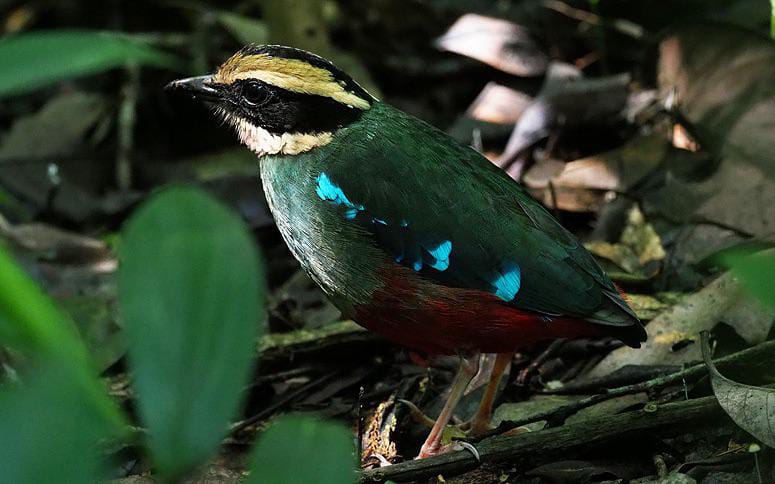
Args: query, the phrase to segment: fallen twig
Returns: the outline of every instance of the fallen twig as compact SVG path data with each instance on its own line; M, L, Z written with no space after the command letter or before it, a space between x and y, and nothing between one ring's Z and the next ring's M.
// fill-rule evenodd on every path
M356 355L372 355L380 348L389 347L386 340L368 331L351 321L344 321L311 330L304 329L285 333L268 334L262 337L258 344L258 351L261 357L261 363L262 369L277 367L278 371L285 368L289 362L294 362L294 366L298 366L300 360L307 359L315 363L319 362L323 355L328 354L340 355L345 354L352 358Z
M480 462L468 451L455 452L424 459L409 461L382 468L363 471L360 478L363 483L391 481L402 482L424 480L441 474L447 477L458 475L476 468L483 463L508 462L510 466L527 467L550 461L559 455L576 448L599 444L638 432L662 432L675 435L689 427L705 421L713 421L716 426L726 417L713 396L667 404L658 407L615 415L608 415L568 424L560 428L553 428L511 436L497 436L480 442L476 447L480 458Z
M547 427L559 426L568 418L583 409L607 400L626 395L658 390L680 382L684 383L708 374L704 364L697 364L684 370L655 378L647 381L608 390L604 393L588 397L552 410L533 415L527 418L514 421L504 421L493 430L477 439L479 440L506 432L512 429L532 423L542 421L547 421ZM753 347L716 360L716 365L720 368L741 365L748 363L755 364L761 361L769 361L762 355L775 354L775 341L768 341Z
M294 390L287 393L274 403L248 418L232 424L229 433L233 435L237 434L254 424L270 416L280 409L291 402L295 399L311 390L320 386L342 373L342 370L337 370L311 381Z
M681 371L683 367L672 365L657 365L653 366L627 366L608 375L603 377L569 382L558 388L545 389L537 393L544 395L586 395L603 392L607 390L643 382Z

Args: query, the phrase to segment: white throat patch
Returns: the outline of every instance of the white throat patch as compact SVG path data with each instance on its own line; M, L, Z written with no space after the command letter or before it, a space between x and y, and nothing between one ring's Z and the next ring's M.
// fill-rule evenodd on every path
M317 147L324 146L331 142L333 138L332 133L326 132L312 134L308 133L293 133L273 134L262 128L252 125L249 121L222 112L225 118L226 122L234 126L242 143L259 156L279 154L294 155L309 151Z

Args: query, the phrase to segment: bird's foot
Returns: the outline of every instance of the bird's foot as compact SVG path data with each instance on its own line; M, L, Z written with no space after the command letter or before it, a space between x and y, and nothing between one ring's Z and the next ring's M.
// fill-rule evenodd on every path
M419 453L415 459L422 459L446 453L452 451L452 446L455 445L451 443L442 445L440 440L439 442L428 443L426 442L421 448Z
M489 420L482 420L473 419L455 424L446 425L445 435L454 438L472 436L477 436L492 430L496 427L491 425ZM409 408L410 416L415 422L429 428L433 428L434 420L425 414L414 404L407 400L399 399L400 402Z
M468 436L477 437L488 433L497 428L491 424L491 420L489 418L485 419L479 418L473 418L473 419L465 423L463 428L465 429Z
M437 442L433 443L426 442L417 457L417 459L445 453L453 451L468 450L479 460L478 453L472 444L468 442L452 439L460 439L479 436L489 432L495 428L491 425L489 420L478 419L473 419L460 423L447 425L441 435L441 437ZM432 429L434 424L433 420L422 412L416 405L409 401L405 400L399 400L409 408L410 415L415 422Z
M474 445L468 442L462 441L454 441L447 444L441 444L440 442L432 443L426 443L421 449L419 454L415 459L421 459L451 452L464 451L468 451L474 456L477 461L481 461L480 456L478 451Z

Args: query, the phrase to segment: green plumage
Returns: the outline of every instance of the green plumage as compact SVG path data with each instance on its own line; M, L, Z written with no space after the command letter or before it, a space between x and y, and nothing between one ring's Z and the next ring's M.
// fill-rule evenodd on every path
M493 292L493 277L508 264L517 264L521 274L521 285L511 304L517 308L550 316L566 315L600 324L632 329L631 340L641 339L644 329L592 256L531 197L522 188L473 149L458 144L446 134L417 119L378 101L356 122L336 132L330 144L296 156L273 156L262 160L262 181L279 228L295 255L326 292L343 308L367 303L373 291L383 285L376 271L381 264L394 263L414 243L427 258L427 248L442 241L452 242L448 268L439 271L425 264L419 274L442 285ZM318 186L322 172L346 197L336 201L321 199Z

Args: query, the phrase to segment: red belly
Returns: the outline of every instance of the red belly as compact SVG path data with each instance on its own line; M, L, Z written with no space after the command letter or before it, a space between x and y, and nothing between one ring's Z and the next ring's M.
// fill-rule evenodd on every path
M605 327L577 319L562 317L548 319L539 314L519 310L494 295L480 291L441 286L419 276L409 268L390 268L386 284L373 294L371 302L356 307L355 321L370 330L412 349L432 354L453 354L459 351L473 350L491 353L507 352L529 348L543 341L564 338L592 337L605 335Z

